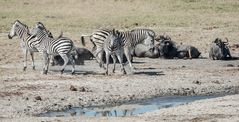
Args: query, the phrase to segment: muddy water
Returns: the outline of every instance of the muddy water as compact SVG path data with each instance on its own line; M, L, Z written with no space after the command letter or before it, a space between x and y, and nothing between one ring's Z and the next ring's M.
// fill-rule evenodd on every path
M76 107L78 108L73 108L63 111L51 111L38 115L41 117L59 117L76 116L80 116L99 117L105 116L110 117L118 117L131 116L145 113L146 112L150 112L161 109L162 108L166 108L185 104L198 100L204 99L208 99L217 97L219 96L174 96L170 97L161 97L150 99L143 101L135 103L130 103L124 104L117 106L106 106L88 107L84 108Z

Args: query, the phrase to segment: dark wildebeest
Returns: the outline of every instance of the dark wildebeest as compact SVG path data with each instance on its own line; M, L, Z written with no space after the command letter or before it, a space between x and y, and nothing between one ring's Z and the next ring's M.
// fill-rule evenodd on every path
M172 59L176 57L177 57L177 49L175 44L171 39L169 36L160 36L160 37L156 39L154 39L160 43L156 45L159 47L160 57L162 57L168 59Z
M84 60L92 60L94 57L92 53L87 49L83 48L76 48L76 52L77 54L75 58L75 64L78 65L84 65ZM57 55L53 57L53 61L52 65L63 65L64 63L63 59L58 55Z
M194 58L198 58L201 53L198 50L198 49L193 46L189 45L185 45L179 44L181 45L176 45L176 43L172 41L170 37L168 36L161 36L158 38L156 38L156 41L159 41L159 44L156 45L159 47L160 55L161 57L169 59L178 58L183 59L190 58L188 59Z
M178 45L177 48L177 53L178 51L177 57L180 58L187 58L191 59L194 58L198 58L200 55L201 54L196 47L189 45Z
M157 46L152 47L154 48L149 48L149 47L142 44L138 44L138 46L137 44L133 52L133 56L138 57L145 57L154 58L158 58L160 56L159 49Z
M220 38L217 38L212 42L209 53L209 58L213 60L225 60L230 59L232 58L230 52L230 51L227 45L228 45L228 40L226 37L227 42L223 42Z

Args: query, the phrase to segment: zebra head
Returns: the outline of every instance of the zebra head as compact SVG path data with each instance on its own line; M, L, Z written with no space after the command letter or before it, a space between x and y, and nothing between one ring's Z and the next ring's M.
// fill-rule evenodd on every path
M117 48L121 45L121 41L122 42L120 37L119 36L119 31L114 29L113 29L112 33L108 35L107 39L106 37L106 42L108 42L109 46L108 44L108 48L110 51L114 51L118 49Z
M53 38L53 37L52 33L48 30L46 28L42 22L37 22L34 28L39 28L43 30L47 35L48 37ZM32 31L34 30L32 28L31 33L34 33Z
M46 29L41 26L37 26L33 28L32 28L30 33L32 36L36 36L36 37L40 36L43 37L41 36L45 37L48 36L47 32L44 30Z
M11 39L15 36L17 35L21 37L20 38L24 35L22 34L29 33L28 26L27 26L19 21L20 20L16 20L13 24L11 29L8 35L8 38Z

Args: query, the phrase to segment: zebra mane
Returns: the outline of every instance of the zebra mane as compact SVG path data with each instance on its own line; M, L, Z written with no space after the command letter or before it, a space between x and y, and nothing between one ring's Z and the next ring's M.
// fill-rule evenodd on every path
M16 22L20 24L19 25L26 29L28 34L29 34L29 30L27 25L23 23L18 20L17 21L16 19L15 24Z
M19 27L25 30L24 32L27 34L25 35L31 35L27 25L23 23L18 20L16 20L15 23L16 24L19 26L21 26ZM22 38L23 34L21 34L19 33L20 38Z

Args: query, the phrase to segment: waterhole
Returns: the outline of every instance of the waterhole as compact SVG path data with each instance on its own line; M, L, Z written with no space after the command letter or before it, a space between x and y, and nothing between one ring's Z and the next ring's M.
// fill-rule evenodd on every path
M131 103L127 103L117 106L99 106L80 108L82 107L77 107L62 111L49 111L45 113L43 113L37 116L44 117L60 117L79 116L98 117L118 117L131 116L145 113L146 112L150 112L161 109L162 108L167 108L180 105L186 104L197 100L214 98L219 96L174 96L170 97L159 97L141 101L139 102Z

